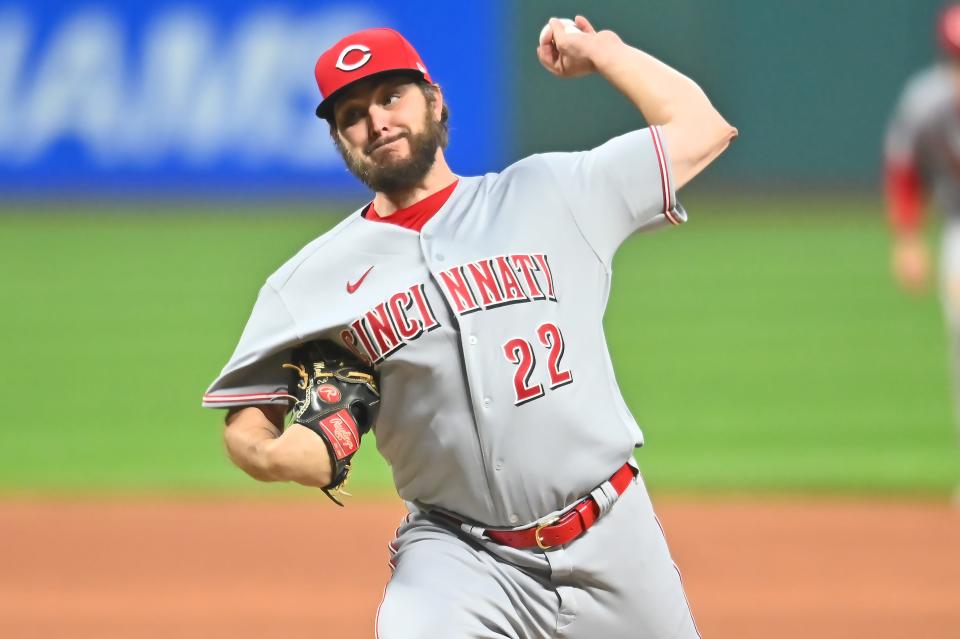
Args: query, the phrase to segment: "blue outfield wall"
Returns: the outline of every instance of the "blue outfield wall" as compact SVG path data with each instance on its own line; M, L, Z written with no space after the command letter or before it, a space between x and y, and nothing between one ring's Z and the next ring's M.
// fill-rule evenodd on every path
M507 156L509 112L506 48L479 25L504 24L503 2L432 3L425 0L398 3L387 0L339 2L218 0L190 3L161 1L130 3L39 0L0 5L0 197L58 194L202 193L335 194L358 189L329 139L327 125L312 114L320 96L312 73L315 60L325 48L349 32L373 26L390 26L402 31L420 52L434 80L440 83L452 109L450 161L462 174L480 173L500 168Z

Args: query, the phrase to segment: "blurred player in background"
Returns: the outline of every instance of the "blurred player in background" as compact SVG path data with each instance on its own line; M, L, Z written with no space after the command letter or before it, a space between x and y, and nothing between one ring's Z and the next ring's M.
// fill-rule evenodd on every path
M893 236L892 270L895 279L902 288L911 293L922 293L930 287L930 255L922 231L924 198L930 193L946 217L942 245L940 285L950 343L953 374L954 413L960 424L960 3L949 5L940 15L935 29L942 56L935 64L915 74L906 84L887 130L885 145L885 188ZM953 497L960 504L960 486Z

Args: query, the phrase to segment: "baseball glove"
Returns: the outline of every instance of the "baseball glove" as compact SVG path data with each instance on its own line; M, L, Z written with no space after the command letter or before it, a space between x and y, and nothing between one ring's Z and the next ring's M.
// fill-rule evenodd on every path
M351 468L351 459L359 448L362 435L368 432L374 424L378 415L380 398L377 375L372 368L332 341L321 340L304 344L293 351L293 362L282 365L294 371L289 388L289 394L295 401L291 409L291 423L297 423L313 431L324 441L331 458L332 482L323 489L326 495L338 505L344 505L333 493L348 495L343 489Z

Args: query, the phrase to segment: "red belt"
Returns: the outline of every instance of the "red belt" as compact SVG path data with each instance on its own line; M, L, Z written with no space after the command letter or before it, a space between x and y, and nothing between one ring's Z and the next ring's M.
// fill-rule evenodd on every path
M538 547L545 550L552 547L564 545L574 541L595 523L599 517L601 510L599 505L592 496L586 496L566 512L553 519L540 524L519 530L485 530L483 535L503 545L521 549ZM618 495L622 495L636 475L636 469L626 462L609 480ZM449 519L455 519L442 513L438 513Z

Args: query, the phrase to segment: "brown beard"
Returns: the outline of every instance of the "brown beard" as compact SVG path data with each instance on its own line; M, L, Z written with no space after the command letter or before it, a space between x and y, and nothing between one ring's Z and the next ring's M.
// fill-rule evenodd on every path
M410 149L410 157L398 160L390 160L389 155L383 163L378 163L370 158L360 159L346 149L339 137L335 135L335 143L349 171L374 192L388 193L409 190L421 182L435 162L437 151L444 142L444 130L442 124L433 119L431 110L427 109L423 132L415 134L407 132L398 137L407 139Z

